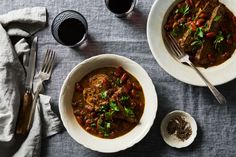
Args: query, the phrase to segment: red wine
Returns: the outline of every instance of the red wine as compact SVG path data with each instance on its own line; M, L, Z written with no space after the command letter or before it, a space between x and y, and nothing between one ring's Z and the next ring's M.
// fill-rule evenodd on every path
M64 20L59 26L58 31L58 35L61 41L66 45L71 46L76 44L82 40L83 39L86 32L86 29L83 23L77 19L73 18L71 18Z
M134 1L135 0L106 0L107 7L111 10L109 11L111 11L116 14L122 14L128 12L134 4L133 5Z

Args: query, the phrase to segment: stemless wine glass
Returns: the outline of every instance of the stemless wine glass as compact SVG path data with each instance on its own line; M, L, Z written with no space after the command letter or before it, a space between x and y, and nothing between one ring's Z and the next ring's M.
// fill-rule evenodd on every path
M51 26L51 31L54 38L57 42L65 46L72 47L80 46L86 40L88 32L88 25L86 20L84 16L80 13L76 11L72 10L65 10L57 15L54 19Z
M114 16L121 18L119 17L124 17L126 16L133 11L138 1L139 0L105 0L106 7L113 13L116 15Z

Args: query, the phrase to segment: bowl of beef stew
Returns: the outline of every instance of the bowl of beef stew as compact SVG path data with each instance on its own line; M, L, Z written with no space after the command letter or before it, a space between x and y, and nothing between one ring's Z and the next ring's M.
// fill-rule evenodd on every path
M107 153L120 151L132 146L143 138L148 132L154 121L157 109L157 97L155 88L150 78L143 68L135 62L125 57L111 54L105 54L93 57L86 60L74 67L65 80L62 87L59 100L59 109L63 123L71 137L84 146L93 150Z
M169 43L164 42L163 37L170 33L175 39L181 49L190 56L190 59L213 85L220 85L233 80L236 76L235 68L236 64L236 57L235 53L236 45L236 30L234 29L236 26L236 10L235 8L236 2L229 0L173 0L165 2L157 0L152 7L148 18L147 31L148 42L153 55L159 64L164 70L177 79L186 83L198 86L205 86L205 84L189 66L179 62L172 56L169 50ZM226 74L222 77L222 73Z

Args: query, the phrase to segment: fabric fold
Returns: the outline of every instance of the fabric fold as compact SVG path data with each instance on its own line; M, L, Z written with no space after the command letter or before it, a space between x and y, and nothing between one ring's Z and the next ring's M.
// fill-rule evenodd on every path
M28 58L30 51L30 47L25 37L28 37L40 30L46 26L47 18L46 8L42 7L36 7L32 8L28 8L12 11L6 14L0 16L0 90L0 152L1 156L17 156L15 157L27 156L27 157L40 155L41 141L44 136L50 136L58 133L61 129L61 122L55 113L51 110L50 97L45 95L40 95L35 112L34 117L33 124L28 135L22 139L14 135L15 127L18 115L18 113L21 101L21 94L23 90L25 79L25 69L27 69L28 62ZM12 36L23 37L13 46L10 38ZM23 56L23 63L20 62L18 56ZM34 84L37 84L38 79L34 79Z

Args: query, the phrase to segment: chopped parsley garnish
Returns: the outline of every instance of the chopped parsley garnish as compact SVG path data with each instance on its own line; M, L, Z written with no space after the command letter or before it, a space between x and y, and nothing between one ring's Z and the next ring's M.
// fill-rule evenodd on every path
M121 103L124 103L128 101L129 100L129 96L122 96L120 99Z
M192 48L193 47L192 51L198 50L201 46L202 48L203 42L201 39L197 38L191 43Z
M104 113L109 110L109 105L108 104L106 105L101 105L99 108L99 112L103 112Z
M181 23L181 25L180 23L177 27L173 28L172 32L171 30L171 36L172 34L175 38L176 37L180 34L184 32L182 31L187 27L185 25Z
M128 117L135 117L134 111L130 108L126 107L124 107L125 113Z
M217 15L216 17L215 15L214 21L217 22L221 19L221 16Z
M106 112L105 115L105 119L109 121L112 119L112 114L113 116L114 111L110 112Z
M110 134L106 132L104 132L104 137L109 137Z
M184 16L188 14L189 14L190 10L189 6L187 5L183 7L176 10L175 13L180 13L184 15Z
M98 119L98 127L100 132L104 134L103 135L104 137L108 137L110 134L111 123L109 122L103 121L101 117Z
M96 125L97 124L93 123L92 122L91 127L96 127Z
M181 23L178 25L183 29L187 28L186 27L185 24Z
M116 112L120 111L119 107L117 105L114 101L110 101L110 103L109 104L112 111L118 111Z
M224 39L224 37L221 31L219 31L214 42L215 46L215 48L216 50L219 45Z
M203 38L204 37L204 33L202 28L197 28L196 30L196 34L198 37Z
M111 128L111 123L107 122L106 123L106 128L109 129Z
M194 40L191 44L191 46L195 46L199 47L203 45L203 41L198 38Z
M100 127L102 126L103 122L102 118L100 116L97 122Z
M107 91L102 91L100 95L102 99L106 99L107 97Z
M203 26L203 31L205 31L206 32L208 27L208 23L205 23L204 28Z
M121 85L122 84L122 80L119 78L117 78L115 82L117 86L118 85Z
M171 31L171 35L175 37L177 37L179 33L179 30L177 26L176 28L175 28Z

